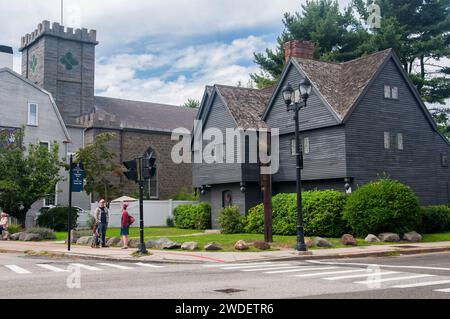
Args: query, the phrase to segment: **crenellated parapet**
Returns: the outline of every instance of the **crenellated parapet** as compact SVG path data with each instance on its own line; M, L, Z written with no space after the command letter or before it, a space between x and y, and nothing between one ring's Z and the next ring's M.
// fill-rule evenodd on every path
M72 28L68 27L66 28L58 23L56 22L51 24L50 21L45 20L38 25L37 29L31 33L27 34L21 38L21 43L19 51L22 51L39 39L45 35L61 38L62 39L73 40L97 45L98 43L96 37L96 30L89 30L85 28L77 29Z

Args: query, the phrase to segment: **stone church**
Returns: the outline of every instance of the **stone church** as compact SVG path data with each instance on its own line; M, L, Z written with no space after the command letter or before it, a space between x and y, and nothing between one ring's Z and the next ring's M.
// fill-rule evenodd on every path
M96 30L66 28L58 23L43 21L33 32L22 37L20 49L22 56L22 75L52 94L69 132L72 142L68 153L73 153L85 145L92 143L97 135L106 132L114 132L114 138L109 145L115 153L118 163L136 158L148 151L153 151L156 155L158 166L156 177L148 186L147 196L153 199L169 199L183 188L192 187L192 172L190 164L174 164L171 158L171 149L178 141L171 141L171 131L181 127L192 131L197 110L175 106L105 97L95 96L95 49L98 44ZM136 184L127 182L122 194L132 195L136 188Z

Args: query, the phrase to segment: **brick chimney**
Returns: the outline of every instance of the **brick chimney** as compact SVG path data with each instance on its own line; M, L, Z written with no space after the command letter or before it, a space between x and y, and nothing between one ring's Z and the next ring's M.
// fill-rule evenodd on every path
M304 41L294 40L292 41L286 42L284 45L285 56L285 60L286 64L288 62L290 57L293 57L307 59L313 59L314 57L315 48L314 43L313 43L309 41Z

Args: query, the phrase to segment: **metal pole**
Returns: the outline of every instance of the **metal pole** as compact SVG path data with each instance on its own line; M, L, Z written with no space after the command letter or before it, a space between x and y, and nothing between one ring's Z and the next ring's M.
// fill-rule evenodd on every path
M73 156L71 153L70 157L70 161L69 180L69 202L68 221L68 251L71 251L71 220L72 200L72 188L73 176L72 178L73 172Z
M144 190L143 169L143 158L139 158L138 160L139 166L138 170L139 172L139 190L140 218L140 237L139 252L142 254L146 254L148 253L144 240L144 202L143 204Z
M273 243L273 234L272 227L273 229L272 221L273 223L272 209L273 211L272 202L272 177L269 173L265 175L262 175L262 178L264 190L263 196L265 221L264 224L264 238L265 242L269 243ZM271 146L271 140L269 135L267 142L267 151L269 151Z
M64 25L64 0L61 0L61 25Z
M295 124L295 128L296 150L296 176L297 184L296 182L297 202L297 207L298 221L297 230L298 236L297 251L307 252L307 247L305 243L302 213L302 192L301 175L302 163L303 159L302 156L302 152L300 140L299 125L299 113L300 107L296 104L295 111L295 118L294 116ZM306 99L305 102L305 107L306 105Z

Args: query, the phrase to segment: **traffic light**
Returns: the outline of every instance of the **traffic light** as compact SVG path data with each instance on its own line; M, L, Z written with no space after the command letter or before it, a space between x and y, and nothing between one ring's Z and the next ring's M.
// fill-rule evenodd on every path
M149 156L142 159L143 161L143 166L142 164L143 170L142 175L144 180L147 180L152 179L155 177L156 173L156 159L153 154L152 152Z
M133 161L129 161L123 162L123 164L126 168L127 170L124 174L128 180L136 182L138 182L138 177L137 164L136 160L131 160Z

